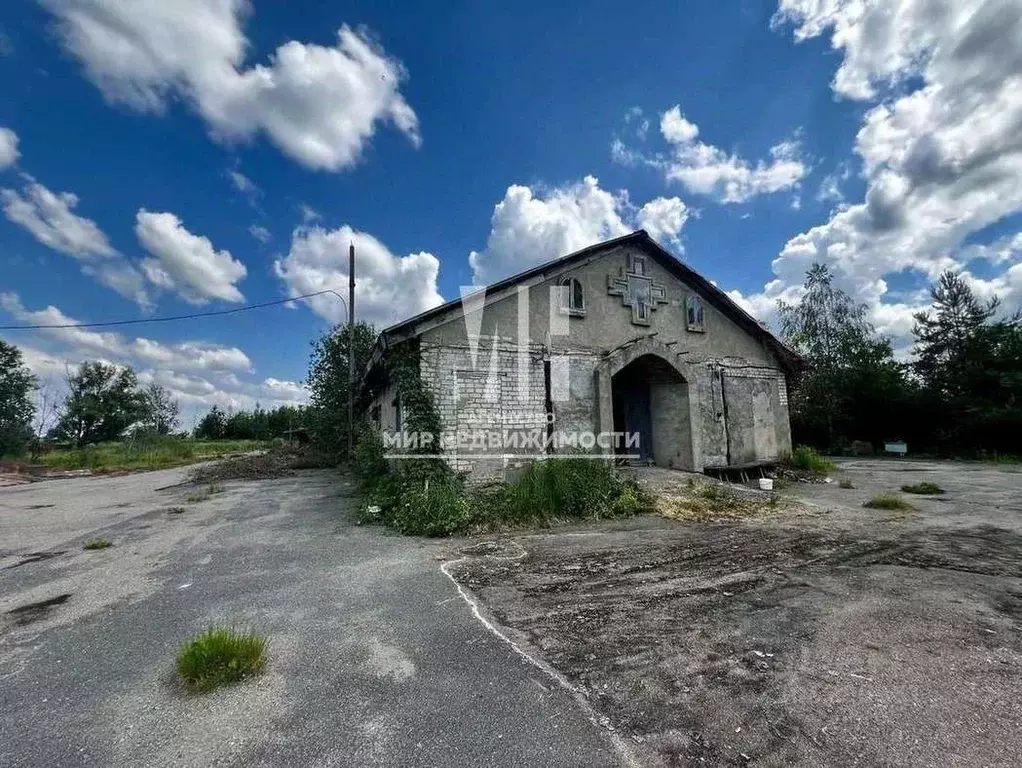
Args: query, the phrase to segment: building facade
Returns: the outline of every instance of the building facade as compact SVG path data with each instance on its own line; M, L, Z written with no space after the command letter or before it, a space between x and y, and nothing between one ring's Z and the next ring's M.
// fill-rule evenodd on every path
M386 329L379 338L363 382L372 417L395 456L427 440L407 434L400 389L387 363L397 354L413 360L422 386L430 392L443 434L428 437L449 463L476 479L498 479L535 457L579 452L616 454L624 460L692 471L753 466L772 462L791 449L786 380L801 365L798 357L715 286L691 270L640 230L557 259Z

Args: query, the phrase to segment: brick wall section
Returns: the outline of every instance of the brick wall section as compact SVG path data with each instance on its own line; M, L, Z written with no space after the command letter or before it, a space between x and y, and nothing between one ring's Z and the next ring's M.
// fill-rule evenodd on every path
M422 344L420 358L420 371L424 382L432 391L444 430L441 438L448 447L444 452L447 461L458 471L470 471L473 482L503 479L508 469L512 469L523 462L514 458L483 458L505 453L504 437L512 432L520 438L532 433L541 440L546 432L546 418L543 350L541 345L530 344L522 360L528 373L527 380L522 380L518 345L513 339L486 337L480 339L475 361L468 345L450 345ZM534 447L527 446L505 452L528 456L537 453ZM497 437L500 444L478 443L474 437ZM462 436L473 437L469 445L455 443Z

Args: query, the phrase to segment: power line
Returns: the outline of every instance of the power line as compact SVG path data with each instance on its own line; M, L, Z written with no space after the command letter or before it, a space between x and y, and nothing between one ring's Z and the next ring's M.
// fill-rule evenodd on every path
M332 288L308 294L229 309L169 316L112 321L54 324L16 325L0 325L0 330L27 330L50 329L85 328L121 326L174 321L205 317L226 315L293 302L329 293L335 294L344 304L344 299Z

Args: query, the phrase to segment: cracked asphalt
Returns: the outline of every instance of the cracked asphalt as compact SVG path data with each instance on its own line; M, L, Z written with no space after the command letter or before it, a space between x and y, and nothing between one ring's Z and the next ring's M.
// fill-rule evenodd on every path
M570 693L487 631L438 566L449 545L404 538L353 524L355 501L350 487L335 471L306 471L284 479L226 483L225 492L189 505L184 469L112 478L76 478L0 488L0 766L105 765L485 765L610 766L633 759L620 737L593 723ZM264 675L201 697L184 693L174 677L174 652L186 638L217 622L254 628L269 636L269 663ZM92 537L112 540L113 548L84 552L81 545Z

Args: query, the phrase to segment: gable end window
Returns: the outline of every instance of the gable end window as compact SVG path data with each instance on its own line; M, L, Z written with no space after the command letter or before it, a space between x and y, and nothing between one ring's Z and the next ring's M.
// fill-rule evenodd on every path
M700 297L693 295L687 298L685 303L686 311L686 324L687 330L695 332L705 332L705 313L703 303Z
M585 315L585 311L584 292L582 284L577 278L571 277L567 277L561 281L559 287L560 307L561 311L570 315L580 317Z

